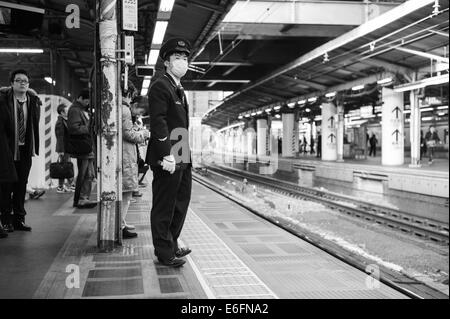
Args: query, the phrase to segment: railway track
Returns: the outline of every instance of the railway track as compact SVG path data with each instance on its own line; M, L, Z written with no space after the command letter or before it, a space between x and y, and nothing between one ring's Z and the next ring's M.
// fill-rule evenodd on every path
M361 256L349 252L344 248L335 243L324 240L319 236L304 229L298 229L293 225L284 225L274 218L265 215L255 210L217 185L206 178L204 173L193 172L193 180L199 183L222 195L256 215L281 228L299 238L306 241L311 244L326 252L332 256L372 276L373 274L373 261ZM394 271L379 264L379 277L376 279L413 299L448 299L448 295L414 278L409 277L405 274ZM212 168L208 167L209 171L215 169L218 171L223 169L216 167Z
M305 199L310 200L324 204L329 207L344 214L359 218L395 229L421 238L448 245L449 243L449 228L447 224L434 220L411 214L394 209L360 200L351 197L330 192L306 187L268 177L263 176L235 169L216 166L207 166L208 170L219 173L223 175L241 180L245 178L250 182L261 185L273 191L299 199Z

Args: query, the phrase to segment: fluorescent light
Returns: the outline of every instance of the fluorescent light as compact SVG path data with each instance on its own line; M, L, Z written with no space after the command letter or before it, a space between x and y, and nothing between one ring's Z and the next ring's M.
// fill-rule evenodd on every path
M246 118L250 117L250 114L246 114L245 117L248 117Z
M268 112L271 112L272 110L272 108L269 108L264 111Z
M306 100L299 100L298 103L301 104L305 104L306 102Z
M325 97L331 98L335 96L336 94L336 92L331 92L324 95L327 96Z
M243 117L244 116L240 115L239 114L238 119L242 119Z
M309 102L316 102L317 101L317 97L312 97L307 100Z
M173 9L174 4L175 0L161 0L159 8L159 11L164 12L171 12Z
M41 53L39 54L43 53L43 49L30 49L12 48L0 48L0 53Z
M394 87L394 91L397 92L403 92L426 87L426 86L435 85L441 84L450 82L449 81L449 76L450 75L446 74L444 75L436 76L428 78L418 81L401 85Z
M448 106L440 106L436 108L439 110L444 109L448 109Z
M295 106L296 102L292 102L287 104L289 106L287 107L293 108Z
M359 86L352 87L352 91L356 91L364 89L364 85L357 85Z
M264 111L259 111L255 113L259 115L262 114L263 112Z
M280 114L276 114L275 116L276 118L280 118L281 117Z
M156 65L156 63L158 59L159 54L159 50L155 49L151 49L149 55L149 57L147 63L149 65Z
M168 25L168 21L157 21L155 27L154 36L153 34L152 44L162 44L166 30Z
M443 116L447 114L448 113L442 112L437 113L438 116Z
M52 82L52 78L50 77L44 77L44 80L51 84Z
M433 117L424 117L423 116L422 121L429 121L433 120Z
M278 110L282 107L280 106L275 106L274 109L276 110Z
M379 80L377 82L377 84L387 84L392 82L392 78L389 77L381 80Z
M143 81L142 88L146 88L148 89L150 85L151 77L147 76L146 76Z
M255 116L256 114L256 112L252 112L251 115L251 116Z
M310 112L312 110L310 108L306 108L305 111L306 112Z
M431 107L427 108L421 108L420 111L422 112L433 111L433 108Z
M142 96L146 96L148 92L148 88L142 88L141 91L140 95Z

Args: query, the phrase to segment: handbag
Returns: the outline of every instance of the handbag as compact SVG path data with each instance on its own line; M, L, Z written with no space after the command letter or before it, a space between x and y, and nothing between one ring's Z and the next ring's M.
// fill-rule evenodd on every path
M64 160L63 162L61 157L59 157L57 161L58 162L51 163L50 166L50 177L53 179L66 179L73 178L74 176L74 172L73 163L69 161L65 162Z
M70 154L77 155L86 155L92 152L92 146L91 139L89 135L68 135L68 138L65 139L66 143L65 147L65 151Z

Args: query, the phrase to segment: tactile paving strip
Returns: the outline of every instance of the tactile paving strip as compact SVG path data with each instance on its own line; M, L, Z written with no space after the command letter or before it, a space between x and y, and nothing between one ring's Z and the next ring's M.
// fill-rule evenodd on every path
M273 291L264 284L231 250L194 212L190 209L185 222L182 237L182 241L192 248L193 252L190 257L198 271L198 275L202 277L212 295L209 297L216 298L278 298Z

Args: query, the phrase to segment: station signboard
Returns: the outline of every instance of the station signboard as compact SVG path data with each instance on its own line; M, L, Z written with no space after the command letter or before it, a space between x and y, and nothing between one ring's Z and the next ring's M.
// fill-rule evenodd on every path
M122 0L122 29L126 31L138 31L138 0Z

